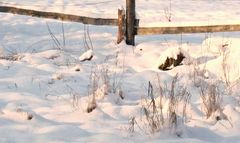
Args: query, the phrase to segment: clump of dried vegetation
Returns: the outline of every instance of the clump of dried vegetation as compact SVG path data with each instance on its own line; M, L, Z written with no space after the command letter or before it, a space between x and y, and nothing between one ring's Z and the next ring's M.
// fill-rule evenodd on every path
M148 84L148 88L147 97L144 101L142 105L143 113L145 120L143 120L145 123L144 127L147 128L148 133L153 134L159 132L166 132L177 135L177 136L181 136L182 134L181 126L185 123L187 116L187 106L189 102L191 96L186 87L180 86L178 83L179 79L178 75L177 75L173 77L170 87L161 85L161 81L158 75L158 83L156 87L154 87L150 81Z
M112 98L115 103L119 103L119 101L124 99L124 94L122 89L123 75L123 66L119 64L118 54L119 54L117 51L114 61L115 65L114 66L110 68L108 61L110 59L106 58L103 63L104 64L93 64L89 80L90 80L89 88L89 92L88 94L91 99L87 110L89 113L94 110L97 106L96 100L103 100L106 96L112 96L109 98Z
M211 117L217 112L222 112L221 106L222 100L222 96L218 88L215 84L205 84L200 86L200 97L202 101L202 109L205 114L207 119ZM221 118L218 116L216 116L217 120L218 120Z

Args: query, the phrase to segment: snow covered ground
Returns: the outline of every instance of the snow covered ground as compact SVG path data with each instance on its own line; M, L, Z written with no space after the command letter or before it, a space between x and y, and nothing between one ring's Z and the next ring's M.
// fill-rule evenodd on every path
M47 142L51 143L82 142L90 143L121 142L147 142L151 143L158 142L184 142L203 143L207 142L220 143L237 143L240 139L240 62L239 58L240 52L240 32L213 33L178 35L136 36L137 44L134 48L123 43L116 45L117 28L104 26L88 26L92 44L92 46L84 29L88 28L81 24L13 15L0 13L0 125L0 142L7 143L24 142ZM240 14L239 9L240 3L235 0L222 1L196 0L171 0L171 11L169 1L149 0L139 0L136 5L141 26L154 26L188 24L237 23ZM0 1L0 5L12 5L20 7L50 11L92 16L97 17L116 17L116 11L118 7L124 6L124 0L117 1L105 0L74 0L70 1L64 0L47 0L43 1L23 0ZM185 97L179 98L174 110L176 114L177 124L176 128L171 128L168 122L172 117L168 115L172 81L177 73L178 77L174 91L177 98L185 88L187 93L191 95L186 107L186 115L183 117L182 108ZM151 122L147 116L144 106L149 112L149 118L154 114L150 112L153 105L152 100L148 95L148 89L149 80L152 84L157 108L157 115L160 114L160 104L163 100L162 109L165 123L153 133ZM169 56L176 56L176 51L182 52L186 57L181 65L167 71L162 71L157 68ZM206 110L203 103L204 97L208 98L211 94L218 97L207 106L216 105L216 110L207 119ZM165 13L170 10L172 14L172 22L168 24ZM53 40L49 33L47 25L58 40ZM163 95L159 93L159 83L163 90ZM97 108L88 114L88 110L94 106ZM160 116L153 116L155 121ZM65 42L63 40L63 25ZM93 56L90 61L82 59L89 59Z

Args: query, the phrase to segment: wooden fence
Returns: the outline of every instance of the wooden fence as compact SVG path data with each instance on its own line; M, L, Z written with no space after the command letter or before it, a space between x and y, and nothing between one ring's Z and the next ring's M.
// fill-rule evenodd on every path
M145 35L164 34L175 34L194 33L204 33L219 32L223 32L230 31L228 32L236 31L240 31L240 24L230 25L218 25L198 26L187 26L167 27L139 27L137 20L135 18L135 9L136 5L135 0L126 0L126 25L126 43L130 45L134 45L135 44L134 39L135 39L135 35Z
M118 38L117 43L119 43L123 40L125 39L127 44L130 45L135 45L135 36L138 35L143 35L164 34L168 34L191 33L198 33L217 32L221 32L230 31L228 32L236 31L240 31L240 24L230 25L219 25L197 26L191 26L169 27L139 27L139 21L136 17L136 13L135 9L136 5L135 0L126 0L126 10L118 10L118 19L98 18L89 17L73 15L53 12L48 12L18 8L9 6L0 6L0 12L7 13L11 13L15 14L31 16L35 17L55 19L65 21L79 22L79 23L95 25L103 25L118 26Z

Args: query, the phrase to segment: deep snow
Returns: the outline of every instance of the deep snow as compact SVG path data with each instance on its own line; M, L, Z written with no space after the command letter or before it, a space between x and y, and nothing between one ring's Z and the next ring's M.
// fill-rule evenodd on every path
M130 142L147 142L151 143L158 142L186 142L200 143L211 142L215 143L224 142L238 143L240 138L240 122L239 90L240 67L239 54L240 36L239 32L233 32L178 35L137 36L137 44L134 48L123 43L116 45L117 28L104 26L89 26L89 31L93 46L93 50L87 51L84 45L84 25L76 23L63 22L65 34L66 45L63 49L59 49L51 38L47 29L46 22L63 46L62 35L62 22L54 20L34 18L0 13L0 46L2 58L15 56L14 60L0 59L0 142L65 142ZM141 20L140 25L145 26L179 25L184 24L193 25L218 23L236 23L240 14L238 8L240 3L234 0L213 2L205 0L198 1L182 0L171 0L172 19L171 23L166 22L165 12L169 5L169 1L147 0L140 0L137 7L138 15ZM181 137L163 131L149 135L148 129L142 108L143 100L147 99L147 85L150 80L157 90L157 74L160 78L161 84L169 87L172 79L178 72L179 78L179 85L186 87L191 95L191 99L187 109L187 122L178 128L181 132ZM116 17L115 13L118 7L124 5L124 1L100 1L74 0L70 2L65 0L27 1L8 0L0 2L0 4L12 4L20 7L93 16L94 17ZM222 96L221 113L228 118L216 121L214 117L207 119L201 103L199 90L202 85L216 85ZM168 71L161 71L157 69L158 65L163 62L166 57L174 54L180 49L188 55L183 64ZM92 102L92 89L96 89L96 99L97 108L90 113L87 113L88 104ZM134 116L136 120L135 132L130 132L130 120ZM93 55L92 61L79 62L83 58L87 57ZM164 112L168 111L168 100L164 98ZM226 63L225 70L222 63ZM110 86L106 88L106 81ZM157 102L159 97L156 97Z

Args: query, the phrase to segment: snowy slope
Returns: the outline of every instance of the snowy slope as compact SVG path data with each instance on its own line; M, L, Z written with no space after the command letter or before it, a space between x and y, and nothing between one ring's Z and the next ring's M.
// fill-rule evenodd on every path
M54 20L43 19L7 14L0 14L0 58L0 142L40 142L59 143L74 142L99 143L112 142L116 143L124 142L131 143L135 142L164 143L168 142L201 143L209 142L214 143L238 143L240 138L240 97L240 85L239 81L240 75L240 63L239 59L240 49L240 36L239 32L231 33L216 33L177 35L137 36L137 45L133 47L124 44L115 45L117 28L104 26L89 26L89 32L93 46L93 50L87 50L84 38L84 25L76 23L63 22L65 34L65 47L63 42L62 27L62 22ZM170 132L168 128L151 134L147 120L142 107L148 103L148 82L152 81L154 92L158 92L158 82L165 89L163 101L163 111L166 122L169 119L167 115L169 108L169 96L172 79L177 73L179 78L176 87L176 92L184 86L191 96L186 109L187 115L184 124L179 123L176 131ZM233 0L216 2L206 1L172 0L173 24L180 24L190 20L199 25L204 21L217 23L236 22L239 15L238 9L239 3ZM119 6L124 5L124 1L79 1L75 0L69 1L24 1L10 0L0 2L16 5L20 7L85 15L97 17L115 17L115 11ZM141 24L145 26L152 26L161 24L166 21L164 14L164 8L169 7L169 1L148 0L140 0L137 7L138 15L142 19ZM207 119L201 97L201 89L208 90L216 86L217 92L221 97L219 110ZM179 49L189 55L182 64L168 71L162 71L157 68L168 56L175 56ZM62 46L57 47L49 33L46 22ZM182 101L176 107L177 118L181 121ZM96 105L96 109L89 113L87 112L90 105ZM156 93L155 98L158 107L160 96ZM90 56L94 57L89 61L82 61L82 59ZM206 96L211 93L205 92Z

